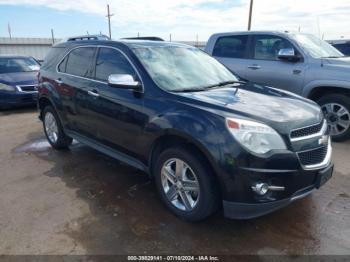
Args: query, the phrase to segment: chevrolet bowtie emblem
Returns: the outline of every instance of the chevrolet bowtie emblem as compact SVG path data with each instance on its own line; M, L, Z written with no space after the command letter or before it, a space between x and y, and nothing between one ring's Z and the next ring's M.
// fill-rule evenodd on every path
M319 145L326 145L328 142L328 136L327 135L323 135L318 141Z

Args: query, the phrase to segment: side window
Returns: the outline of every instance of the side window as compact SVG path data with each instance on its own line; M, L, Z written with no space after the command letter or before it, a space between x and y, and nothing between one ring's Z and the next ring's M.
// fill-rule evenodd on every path
M245 53L248 41L248 36L246 35L239 35L235 36L226 36L218 38L217 42L215 44L213 52L213 56L221 57L234 58L245 58Z
M66 61L65 71L66 73L78 76L84 77L88 77L94 55L95 48L91 47L81 47L75 49L69 53L67 63ZM63 63L62 66L63 68Z
M253 57L254 59L269 60L279 60L278 57L278 53L280 49L291 48L293 48L292 44L288 41L282 38L277 36L267 35L256 35L255 37L254 48Z
M65 73L66 71L66 66L69 55L67 55L62 61L59 65L58 67L58 71L61 72Z
M100 48L99 51L96 62L95 77L98 80L105 81L107 82L109 75L114 74L130 74L136 78L136 73L132 66L122 53L114 49L110 48Z

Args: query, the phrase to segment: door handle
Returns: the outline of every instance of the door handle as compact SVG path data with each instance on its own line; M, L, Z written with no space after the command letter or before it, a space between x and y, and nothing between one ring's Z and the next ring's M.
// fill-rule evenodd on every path
M88 91L88 94L95 97L99 97L99 95L97 91L95 90L91 91Z
M63 84L63 80L62 82L61 78L57 78L59 79L53 80L59 85Z
M261 68L261 66L254 64L255 65L250 65L247 67L253 70L256 70Z

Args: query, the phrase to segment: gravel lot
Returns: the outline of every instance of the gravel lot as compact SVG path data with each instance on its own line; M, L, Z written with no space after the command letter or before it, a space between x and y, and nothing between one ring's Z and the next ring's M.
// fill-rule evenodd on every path
M74 144L69 151L57 152L49 147L43 135L41 123L38 119L36 110L31 108L6 111L0 113L0 254L180 254L296 254L350 254L350 143L333 144L334 152L335 172L331 181L310 196L272 214L253 220L241 221L224 219L220 212L204 222L192 224L181 221L168 212L158 198L153 185L144 174L111 158L78 143Z

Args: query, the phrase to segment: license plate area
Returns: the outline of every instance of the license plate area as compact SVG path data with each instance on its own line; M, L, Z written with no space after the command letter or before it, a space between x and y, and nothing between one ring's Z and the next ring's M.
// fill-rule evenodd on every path
M322 186L332 177L334 165L332 164L327 168L319 172L317 178L316 184L316 188L320 188Z

